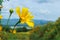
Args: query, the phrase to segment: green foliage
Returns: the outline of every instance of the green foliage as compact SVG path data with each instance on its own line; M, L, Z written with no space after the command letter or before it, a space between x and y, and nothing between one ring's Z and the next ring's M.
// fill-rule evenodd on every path
M60 18L57 18L59 19L55 22L50 22L47 24L41 27L41 25L39 29L39 30L32 33L30 37L31 40L60 40ZM34 30L36 30L35 28Z
M60 16L57 21L56 19L55 26L56 26L58 31L60 31Z
M9 33L4 31L0 33L1 34L0 37L2 40L29 40L29 36L30 35L26 34L26 32L19 32L15 34Z

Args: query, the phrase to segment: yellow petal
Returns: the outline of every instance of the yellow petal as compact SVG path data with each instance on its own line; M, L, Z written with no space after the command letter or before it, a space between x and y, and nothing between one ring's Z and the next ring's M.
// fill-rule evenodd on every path
M25 17L28 13L28 8L22 8L22 16Z
M4 16L0 15L0 19L4 18L2 17Z
M33 19L34 16L28 16L30 17L25 18L30 20Z
M26 21L27 21L31 20L35 17L30 15L32 14L29 14L25 17Z
M26 18L30 18L33 19L35 17L33 16L32 16L30 12L29 12L26 17Z
M16 12L20 18L20 13L21 15L20 11L20 7L16 7Z
M30 22L26 22L29 27L34 28L34 22L28 21Z

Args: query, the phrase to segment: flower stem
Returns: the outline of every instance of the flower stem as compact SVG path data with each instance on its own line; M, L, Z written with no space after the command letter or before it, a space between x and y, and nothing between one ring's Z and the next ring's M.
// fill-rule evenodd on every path
M8 19L7 22L7 27L11 16L11 14L10 14Z
M14 30L15 29L16 25L21 22L20 21L20 19L14 26Z

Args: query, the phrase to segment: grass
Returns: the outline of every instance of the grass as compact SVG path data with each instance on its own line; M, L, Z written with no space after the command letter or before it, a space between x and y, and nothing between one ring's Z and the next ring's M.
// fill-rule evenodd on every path
M6 32L1 32L0 35L1 39L6 40L29 40L29 34L30 36L29 32L18 32L15 34L10 33Z

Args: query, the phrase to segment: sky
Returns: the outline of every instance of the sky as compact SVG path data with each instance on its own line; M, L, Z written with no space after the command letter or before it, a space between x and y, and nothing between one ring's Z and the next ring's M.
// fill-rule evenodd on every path
M33 13L32 14L34 17L34 19L39 20L48 20L55 21L59 18L57 17L60 17L60 0L12 0L8 1L4 0L3 4L2 13L4 19L8 19L9 15L9 9L12 8L15 10L18 5L21 9L22 11L22 7L26 7L30 9L28 10ZM11 17L11 19L18 19L19 18L15 11L14 12Z

